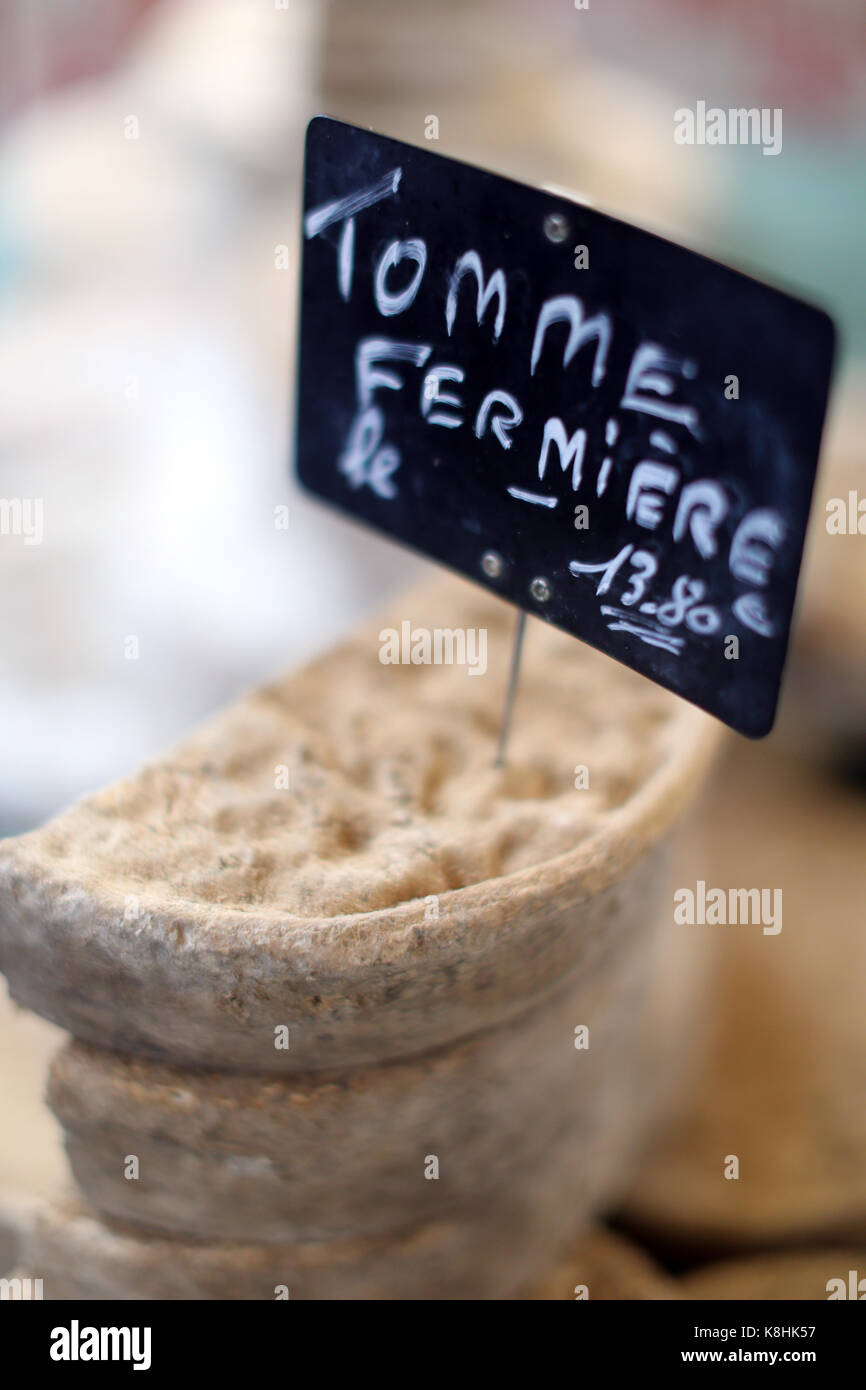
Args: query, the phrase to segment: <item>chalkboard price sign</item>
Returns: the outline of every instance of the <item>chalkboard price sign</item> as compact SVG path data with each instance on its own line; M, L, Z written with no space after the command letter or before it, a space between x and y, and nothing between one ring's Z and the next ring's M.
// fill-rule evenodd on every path
M775 713L816 469L832 363L835 332L827 314L730 268L564 198L331 119L317 116L307 133L300 324L297 466L300 482L317 496L577 636L755 738L769 732Z

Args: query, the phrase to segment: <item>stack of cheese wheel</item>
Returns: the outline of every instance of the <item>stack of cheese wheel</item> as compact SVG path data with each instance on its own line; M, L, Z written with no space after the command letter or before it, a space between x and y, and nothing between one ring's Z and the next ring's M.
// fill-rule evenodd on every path
M20 1268L43 1276L48 1298L361 1298L510 1297L545 1276L592 1215L617 1195L666 1071L647 1039L645 1010L663 923L671 914L665 851L675 819L704 772L716 741L709 719L642 678L542 623L531 622L507 765L493 767L514 611L476 587L450 578L401 598L393 611L300 673L248 695L163 759L2 848L0 856L0 962L14 998L72 1034L52 1067L49 1100L62 1125L81 1201L43 1204L25 1225ZM383 632L407 622L413 632L485 633L484 664L383 664Z

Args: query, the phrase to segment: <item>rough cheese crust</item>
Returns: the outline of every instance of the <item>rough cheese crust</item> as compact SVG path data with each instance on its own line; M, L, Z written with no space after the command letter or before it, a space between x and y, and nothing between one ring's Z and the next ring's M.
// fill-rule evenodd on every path
M496 878L567 853L606 822L669 756L678 701L648 681L542 622L529 623L507 767L492 768L516 610L465 583L448 578L395 602L390 615L301 672L247 696L172 752L128 779L86 799L22 842L51 860L53 874L78 879L82 863L91 877L139 900L142 911L166 902L304 918L329 917L384 908ZM383 665L378 632L405 619L416 628L486 628L487 672L476 676L457 666ZM574 789L575 766L587 765L589 788ZM274 786L281 768L287 769L289 789Z
M668 833L705 771L718 741L708 716L543 624L531 624L507 769L492 770L515 612L466 582L449 580L396 600L389 614L306 670L244 698L175 750L128 780L84 800L37 832L0 843L0 962L13 998L86 1041L159 1060L237 1072L283 1073L355 1066L418 1054L512 1019L546 994L592 974L601 956L627 959L654 930ZM489 672L475 677L460 668L381 665L379 632L407 620L415 627L487 628ZM589 768L589 789L574 789L575 765ZM277 1050L274 1031L289 1026L292 1046ZM280 766L288 768L289 789L276 786Z

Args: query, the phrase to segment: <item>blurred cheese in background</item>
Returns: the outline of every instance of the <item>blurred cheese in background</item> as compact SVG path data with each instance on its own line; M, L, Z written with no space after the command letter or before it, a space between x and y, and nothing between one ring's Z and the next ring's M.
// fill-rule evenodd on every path
M648 73L624 70L599 57L593 46L599 28L594 10L581 13L557 0L475 0L471 5L450 0L431 5L424 0L332 0L327 11L321 81L323 105L327 113L537 185L550 184L629 219L673 228L694 222L694 209L712 197L712 190L694 173L684 177L679 151L670 138L670 99Z
M866 369L861 365L858 371L850 371L834 403L827 430L823 464L817 480L809 542L805 558L799 616L790 659L779 724L779 736L796 755L816 756L866 770Z
M866 1115L861 1102L866 1078L863 982L866 965L863 906L866 895L866 798L824 769L801 764L773 739L758 745L730 738L717 770L678 847L674 871L676 884L771 885L780 893L776 935L754 925L689 925L668 931L676 941L671 967L698 951L711 963L711 989L688 1043L691 1074L666 1115L658 1115L656 1133L636 1171L623 1216L627 1228L659 1253L690 1261L741 1251L813 1245L861 1244L866 1238ZM730 1155L740 1160L736 1181L725 1176ZM740 1297L755 1297L744 1280Z

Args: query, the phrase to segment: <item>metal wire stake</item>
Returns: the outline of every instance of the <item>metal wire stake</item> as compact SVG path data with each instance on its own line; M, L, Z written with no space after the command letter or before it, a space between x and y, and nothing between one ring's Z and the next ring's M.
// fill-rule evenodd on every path
M509 680L505 701L494 768L503 767L515 700L527 613L523 610L519 610L515 628Z

